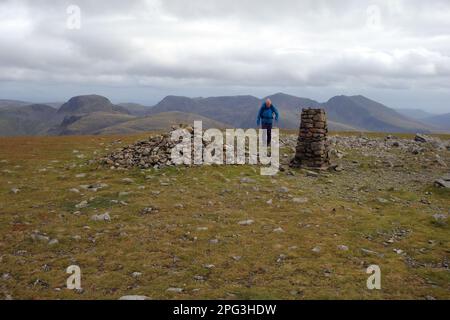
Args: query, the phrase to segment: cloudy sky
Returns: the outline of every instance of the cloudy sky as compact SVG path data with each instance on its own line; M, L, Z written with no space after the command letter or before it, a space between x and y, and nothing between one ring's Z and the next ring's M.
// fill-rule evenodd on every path
M135 102L152 104L168 94L199 96L250 94L262 97L279 91L324 101L338 94L362 94L396 108L419 108L433 112L450 112L450 0L371 0L266 0L100 0L96 1L82 0L0 0L0 98L18 99L43 102L63 101L75 95L93 93L105 95L115 102Z

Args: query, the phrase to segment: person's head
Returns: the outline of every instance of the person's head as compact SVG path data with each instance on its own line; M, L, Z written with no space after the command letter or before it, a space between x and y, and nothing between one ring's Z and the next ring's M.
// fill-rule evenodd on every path
M269 108L272 104L271 100L268 98L267 98L265 102L266 107Z

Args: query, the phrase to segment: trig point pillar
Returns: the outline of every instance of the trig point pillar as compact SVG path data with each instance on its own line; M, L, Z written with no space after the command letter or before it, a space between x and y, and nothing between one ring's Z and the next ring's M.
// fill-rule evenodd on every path
M305 109L302 109L300 128L295 157L291 162L291 166L297 167L318 168L325 168L329 166L329 159L327 141L328 128L325 110L321 109L314 109L309 108Z

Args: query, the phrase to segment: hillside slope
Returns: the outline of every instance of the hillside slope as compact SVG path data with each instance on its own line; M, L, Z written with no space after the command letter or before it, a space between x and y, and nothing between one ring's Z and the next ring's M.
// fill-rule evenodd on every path
M229 96L202 98L193 98L174 96L168 96L150 110L149 115L163 112L174 111L197 114L220 122L229 124L234 127L245 128L255 126L257 109L260 103L260 99L248 95L243 96Z
M50 106L41 104L34 104L30 105L10 107L4 109L0 109L0 136L43 135L44 135L49 127L57 124L63 117L58 116L56 110Z
M441 115L437 115L425 118L420 121L422 121L426 123L434 126L439 130L445 131L448 132L450 131L450 113L449 113Z
M435 115L435 114L430 113L419 109L413 109L405 108L407 109L402 108L404 109L395 109L395 111L408 118L420 121L423 119L431 117Z
M264 98L270 98L273 103L278 109L280 113L280 120L278 124L279 128L293 129L297 129L299 126L300 113L302 108L320 108L322 107L320 103L314 100L294 96L282 93L278 93ZM335 121L329 121L329 130L340 130L351 131L356 129L348 125L341 124ZM253 119L252 118L254 124L256 120L256 115L252 113Z
M126 108L112 104L110 100L105 97L97 95L84 95L82 96L77 96L72 98L61 106L58 111L59 114L73 115L74 114L84 114L96 112L118 112L126 114L129 114L129 112Z
M126 134L150 131L155 130L168 130L173 125L183 124L188 124L192 125L194 121L202 121L204 129L211 128L226 128L231 126L196 114L174 111L170 111L156 114L142 118L138 118L112 126L102 129L97 133L104 134Z
M121 103L117 105L127 110L131 115L140 116L144 116L150 111L151 107L135 103Z
M362 96L338 96L332 98L327 102L324 105L330 120L334 121L354 127L360 130L369 131L394 132L429 132L430 128L424 124L405 117L398 113L394 110L374 101Z
M32 104L29 102L21 101L17 100L1 99L0 100L0 110L5 109L15 108L24 106Z
M48 134L55 135L83 135L98 134L99 131L105 128L116 125L136 118L134 116L117 112L94 112L83 115L78 115L66 116L60 125L49 130Z

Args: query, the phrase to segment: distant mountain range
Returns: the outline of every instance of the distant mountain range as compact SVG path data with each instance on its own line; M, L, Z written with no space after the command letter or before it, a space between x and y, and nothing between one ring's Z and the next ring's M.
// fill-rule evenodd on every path
M395 109L397 112L401 114L410 118L418 120L425 119L432 116L437 115L422 110L420 109L409 108L406 108L402 109Z
M446 113L448 114L436 115L422 119L423 122L431 125L438 129L446 132L450 132L450 113Z
M436 130L450 132L450 113L442 114L435 114L429 113L419 109L397 109L396 111L406 116L422 122L431 126Z
M248 95L199 98L191 98L179 96L167 96L154 106L145 106L134 103L113 104L108 98L97 95L76 96L64 103L34 104L29 102L10 100L0 100L0 136L35 135L70 135L123 134L168 129L172 124L191 123L195 120L202 120L204 128L214 127L221 128L248 128L256 126L256 115L263 99ZM450 114L436 116L417 110L395 110L362 96L336 96L323 103L282 93L268 96L280 112L279 128L294 129L299 128L299 117L301 109L306 107L323 108L327 111L330 131L365 131L425 133L434 132L450 132Z

